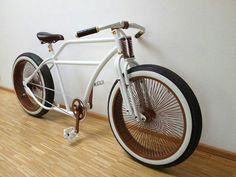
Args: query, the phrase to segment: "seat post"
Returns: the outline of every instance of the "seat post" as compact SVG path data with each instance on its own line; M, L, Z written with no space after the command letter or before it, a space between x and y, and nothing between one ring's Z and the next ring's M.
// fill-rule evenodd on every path
M53 53L51 54L54 54L54 51L52 43L49 43L48 46L48 51Z

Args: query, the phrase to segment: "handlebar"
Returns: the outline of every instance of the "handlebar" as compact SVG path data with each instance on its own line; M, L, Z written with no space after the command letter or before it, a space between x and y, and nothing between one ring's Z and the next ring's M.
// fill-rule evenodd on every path
M138 33L135 34L135 38L139 38L141 36L145 33L145 28L142 26L135 23L130 23L126 21L121 21L123 22L120 22L108 25L101 27L94 27L79 31L76 33L76 37L80 38L81 37L93 34L106 29L125 29L132 28L139 29Z

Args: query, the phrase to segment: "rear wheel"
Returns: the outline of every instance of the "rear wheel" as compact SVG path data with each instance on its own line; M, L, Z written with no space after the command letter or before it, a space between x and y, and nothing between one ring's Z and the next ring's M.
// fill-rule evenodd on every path
M119 87L118 80L114 84L109 97L108 108L109 121L113 132L117 140L120 144L131 156L145 164L157 167L166 167L175 165L181 162L191 155L195 149L199 141L201 133L202 123L200 108L196 98L193 92L183 79L168 69L159 66L151 65L140 65L129 70L129 76L131 85L132 95L135 101L135 105L139 112L146 117L146 121L137 121L134 117L129 115L124 105L121 93Z
M49 111L45 109L38 105L33 98L29 95L27 93L25 89L23 84L23 80L31 75L42 62L43 60L38 56L32 53L25 53L21 55L15 60L13 67L13 83L16 95L23 109L29 114L36 117L40 117L48 112ZM49 69L45 64L34 76L30 82L27 85L39 102L45 106L50 107L53 102L54 98L54 93L51 89L54 89L54 85L52 77Z

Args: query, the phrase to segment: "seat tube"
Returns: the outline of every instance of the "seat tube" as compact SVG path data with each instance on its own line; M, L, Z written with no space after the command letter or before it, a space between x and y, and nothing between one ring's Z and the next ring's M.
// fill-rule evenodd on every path
M63 98L67 111L71 110L70 109L67 99L65 94L65 90L63 85L60 73L58 67L56 63L54 63L55 67L55 70L58 77L59 84L62 94Z

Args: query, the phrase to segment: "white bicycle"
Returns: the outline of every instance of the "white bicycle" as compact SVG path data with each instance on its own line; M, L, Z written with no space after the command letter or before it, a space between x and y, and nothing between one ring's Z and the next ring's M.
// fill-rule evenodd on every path
M136 62L132 44L132 38L124 33L124 29L135 28L140 31L134 36L138 38L145 32L145 28L137 24L124 21L105 26L91 28L77 32L76 36L79 38L88 35L107 29L111 29L113 37L111 38L78 39L65 41L58 50L54 54L52 43L65 39L62 35L43 32L38 33L37 36L42 44L47 43L52 56L43 60L38 56L32 53L22 53L15 61L13 67L13 82L15 91L22 108L29 114L36 117L41 117L50 110L54 110L70 116L76 119L76 126L64 129L64 137L71 140L75 135L79 133L79 122L86 117L86 112L92 108L93 93L93 89L97 76L109 60L112 60L114 55L118 55L114 60L114 62L117 78L110 92L107 109L111 128L115 137L124 150L135 159L144 164L159 167L167 167L175 165L187 159L193 152L198 144L201 135L202 123L201 111L197 100L192 90L182 78L170 70L160 66L148 64L149 65L140 65ZM87 86L83 99L74 99L71 105L68 102L58 65L98 65L93 74ZM106 43L111 41L115 45L101 62L95 61L70 61L66 60L62 61L57 59L66 46L74 44L93 43ZM54 98L55 91L62 94L65 107L62 107L55 103ZM60 91L54 89L54 84L50 69L55 68L55 74L58 78Z

